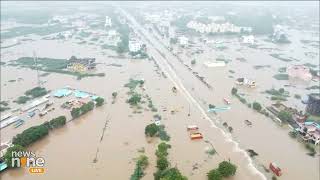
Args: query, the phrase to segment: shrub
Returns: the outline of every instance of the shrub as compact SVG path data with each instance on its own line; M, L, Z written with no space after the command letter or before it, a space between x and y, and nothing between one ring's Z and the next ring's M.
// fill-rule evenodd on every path
M297 94L296 94L293 96L297 99L301 99L301 95Z
M161 174L161 180L187 180L187 177L183 176L177 168L169 168L171 169L164 170Z
M166 157L160 157L159 159L158 157L157 164L157 168L160 170L165 170L169 165L169 163Z
M25 92L25 95L30 96L32 96L34 98L46 95L48 92L45 88L40 87L36 87L34 88L29 90Z
M193 65L196 64L196 60L194 59L192 60L191 61L192 66Z
M19 98L13 102L15 102L19 104L23 104L30 100L31 98L27 96L19 96L21 97L17 97Z
M254 110L255 109L256 111L260 111L262 108L261 104L257 102L253 102L252 106Z
M117 92L113 92L112 95L113 98L116 98L118 94Z
M164 141L169 141L170 140L170 136L168 134L165 130L165 128L163 125L159 127L159 138Z
M154 123L150 124L145 127L145 135L147 136L154 137L159 131L159 127Z
M131 175L130 180L139 180L144 176L144 172L143 172L146 167L147 167L149 163L148 161L148 157L144 155L141 155L138 159L136 163L136 167L133 174Z
M289 134L290 137L295 138L297 137L298 133L297 131L290 131Z
M208 180L221 180L222 178L222 176L218 169L214 169L210 171L209 171L208 175L207 173Z
M96 106L100 107L99 106L103 105L104 101L104 99L100 97L99 97L95 99L96 105Z
M233 87L231 91L232 96L233 95L237 94L237 90L238 92L237 88L235 88Z
M236 172L237 167L233 164L227 161L222 161L224 162L219 163L219 165L218 169L222 176L225 177L234 176Z
M141 100L141 95L137 93L135 93L129 98L128 103L131 105L137 105Z
M56 128L64 126L66 123L66 117L64 116L59 116L59 117L52 119L49 123L50 127L52 128Z
M74 108L71 110L71 114L72 118L76 118L80 116L81 115L81 111L80 108Z
M166 157L168 154L167 150L172 147L170 145L163 142L158 145L158 149L156 151L156 155L159 159L161 157Z
M278 117L280 119L284 121L288 121L287 122L292 120L292 114L289 112L283 110L279 112Z

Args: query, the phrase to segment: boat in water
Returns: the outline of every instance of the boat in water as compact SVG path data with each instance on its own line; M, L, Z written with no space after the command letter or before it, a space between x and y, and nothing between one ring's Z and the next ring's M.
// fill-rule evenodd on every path
M194 130L198 130L199 129L197 125L188 125L187 128L188 131Z
M200 133L198 132L194 132L196 133L191 133L190 136L191 140L200 139L204 138L202 137L204 136Z
M278 176L281 176L282 174L281 169L273 162L269 164L269 167L274 174Z

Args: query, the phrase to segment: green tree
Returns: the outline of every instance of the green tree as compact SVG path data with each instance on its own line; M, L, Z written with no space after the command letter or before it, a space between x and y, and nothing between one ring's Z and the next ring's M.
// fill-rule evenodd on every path
M133 174L131 175L130 180L140 180L144 175L144 174L143 170L141 166L136 166L136 167Z
M104 101L104 99L100 97L99 97L95 99L96 103L96 107L97 105L98 107L102 105L103 105Z
M221 180L222 178L222 176L218 169L214 169L210 171L209 172L207 175L208 177L208 180Z
M147 167L149 163L148 161L148 157L144 155L140 155L137 161L137 165L141 166L143 169Z
M161 180L187 180L187 177L183 176L177 168L171 168L169 169L168 169L164 171L163 171Z
M71 114L72 118L76 118L80 116L81 115L81 111L80 108L74 108L71 110Z
M157 164L157 168L160 170L165 170L169 165L169 163L166 157L160 157L159 159L158 157Z
M256 111L260 111L262 108L261 104L257 102L253 102L252 106L254 110L255 109Z
M167 143L163 142L158 145L158 149L156 151L156 155L158 158L162 157L166 157L168 154L167 150L172 147L171 146L170 144L165 144Z
M12 166L12 158L15 158L15 156L11 156L14 154L11 152L22 152L26 150L23 146L18 145L14 145L14 146L8 148L4 156L4 159L6 163L9 166L7 167L16 167L16 164L13 165L15 166Z
M279 91L279 93L283 94L285 92L284 88L280 88Z
M49 123L51 128L57 128L65 125L66 123L66 117L64 116L59 116L59 117L52 119Z
M196 64L196 60L194 59L192 60L191 61L192 66L193 65Z
M22 133L18 134L13 138L12 143L16 145L20 145L24 147L25 147L40 139L48 134L49 130L43 123L42 125L36 126L31 127L23 131Z
M235 88L233 87L231 91L232 95L233 95L237 94L237 90L238 92L237 88Z
M130 98L128 101L130 104L131 105L137 105L141 100L141 95L137 93L134 93Z
M290 112L282 110L283 111L280 111L278 115L279 119L284 120L282 121L287 121L287 122L292 120L292 114Z
M113 92L112 95L113 98L116 98L118 94L117 92Z
M225 177L234 176L236 172L237 167L233 164L227 161L222 161L224 162L219 163L219 165L218 169L222 176Z
M145 135L152 137L156 135L159 131L159 127L154 123L150 124L145 127Z

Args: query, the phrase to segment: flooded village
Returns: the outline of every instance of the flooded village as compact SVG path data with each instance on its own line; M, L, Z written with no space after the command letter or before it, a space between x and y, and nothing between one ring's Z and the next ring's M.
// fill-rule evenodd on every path
M319 2L299 2L295 5L260 2L202 2L196 5L192 2L155 2L56 2L44 3L24 2L20 5L15 2L1 2L1 64L0 179L77 179L186 180L220 180L224 179L247 180L269 179L291 180L298 179L319 180L320 108L319 23ZM28 162L28 158L13 156L14 151L29 151L42 160L42 165ZM26 11L18 11L23 7Z

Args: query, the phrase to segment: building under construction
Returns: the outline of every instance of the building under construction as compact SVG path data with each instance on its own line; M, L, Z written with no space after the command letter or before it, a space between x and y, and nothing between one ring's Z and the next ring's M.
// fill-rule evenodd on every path
M68 62L68 69L77 72L83 72L88 70L95 69L96 67L95 58L78 58L72 55Z

